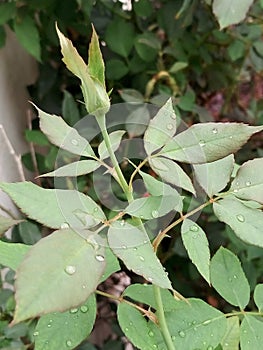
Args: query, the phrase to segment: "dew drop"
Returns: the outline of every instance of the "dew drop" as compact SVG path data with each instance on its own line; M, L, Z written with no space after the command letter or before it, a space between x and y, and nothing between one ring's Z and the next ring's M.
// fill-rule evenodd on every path
M196 323L196 321L192 321L192 325L195 325Z
M195 232L197 232L199 229L200 228L196 225L192 225L190 228L190 231Z
M125 225L125 221L123 219L120 223L121 226L124 226Z
M98 212L98 208L96 206L93 210L93 212Z
M153 335L155 334L151 331L149 331L148 335L151 337L155 336Z
M200 146L203 147L205 146L205 141L204 140L200 140L199 143Z
M213 345L212 347L211 345L207 347L207 350L213 350Z
M224 343L225 347L228 347L230 345L228 343Z
M152 282L154 280L150 277L146 278L148 279L148 281Z
M239 222L245 222L245 218L242 214L238 214L236 217Z
M232 278L230 277L229 276L228 280L231 284L232 281Z
M194 327L194 331L197 331L197 327Z
M72 342L69 340L67 340L66 343L67 346L70 347L72 346Z
M82 305L80 308L80 310L82 313L86 313L88 311L88 307L86 305Z
M145 261L144 257L142 256L139 257L141 261Z
M245 186L250 186L251 184L250 180L249 182L248 180L245 184L247 185Z
M176 340L176 336L172 336L172 340L175 341Z
M209 335L212 337L215 335L212 333Z
M148 243L148 240L144 240L143 243L146 244Z
M74 314L78 312L78 308L74 308L69 311L71 312L69 313Z
M233 139L233 136L228 137L231 139Z
M166 127L168 130L172 130L173 129L173 125L169 123L169 125L168 123Z
M77 146L78 145L78 141L76 139L72 139L71 141L72 145Z
M240 192L239 191L239 189L234 189L234 193Z
M127 249L127 246L126 245L122 245L121 248L123 249Z
M133 251L137 251L137 247L135 247L134 246Z
M126 327L125 330L127 333L129 330L129 328Z
M182 338L184 338L186 334L185 333L184 331L179 331L179 336Z
M213 128L212 131L213 134L217 134L218 132L219 131L215 128Z
M102 262L105 260L104 256L100 255L96 255L95 257L97 261Z
M61 229L65 229L69 228L69 224L65 222L61 224L60 227Z
M157 349L157 345L155 343L153 346L154 349Z
M48 328L52 328L50 327L53 325L49 324L47 326Z
M33 334L34 337L38 336L39 334L38 330L37 332L36 330Z
M235 279L237 279L237 276L235 275L232 277Z
M129 322L129 325L132 326L133 324L133 322Z
M153 210L151 214L153 218L158 218L159 214L157 210Z
M76 272L76 267L72 265L68 265L67 267L66 265L65 271L67 274L72 275Z

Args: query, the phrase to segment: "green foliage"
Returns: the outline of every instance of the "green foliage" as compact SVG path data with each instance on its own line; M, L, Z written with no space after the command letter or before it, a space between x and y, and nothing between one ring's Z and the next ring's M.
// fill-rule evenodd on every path
M262 284L258 284L263 271L260 262L263 256L262 225L263 186L261 152L257 150L250 161L236 153L252 136L256 138L262 130L262 116L252 119L252 111L260 112L260 100L249 106L251 126L241 122L230 122L228 114L237 84L243 74L251 74L262 70L262 30L259 18L261 4L255 3L249 12L256 21L244 20L252 1L196 1L154 1L142 0L135 2L131 13L120 9L121 3L97 2L95 8L90 1L69 1L62 8L58 1L31 1L19 2L0 3L0 24L8 23L15 31L22 45L39 60L41 51L43 60L58 60L58 50L51 51L58 42L54 27L55 19L62 31L68 33L70 40L56 28L64 62L74 76L62 73L60 78L55 77L53 68L45 66L40 74L49 78L34 92L42 107L53 106L57 114L62 110L63 118L38 110L40 129L27 130L24 135L29 142L48 149L46 158L37 153L36 162L42 165L38 185L28 182L0 184L1 188L31 220L1 217L0 265L13 269L0 280L15 285L15 299L12 291L4 288L0 293L0 306L4 316L0 318L0 347L23 349L35 343L35 349L95 349L87 341L94 324L97 310L96 298L106 297L118 301L117 316L120 329L116 327L116 341L110 341L102 349L122 349L123 334L139 349L231 350L260 348L262 341ZM210 115L204 107L197 105L203 97L203 88L210 92L226 90L226 99L221 111L228 121ZM111 275L120 269L129 275L132 284L119 295L107 289L107 282L100 287ZM101 35L106 61L104 66L98 35L92 27L87 65L71 41L77 40L82 53L86 51L86 24L92 18ZM120 123L112 128L109 94L113 102L119 102L121 97L126 102ZM88 127L73 127L87 111L91 115ZM119 94L106 90L105 73L111 84L120 88ZM63 86L63 104L58 107L56 94L59 86ZM90 134L99 128L101 135L84 138L86 128ZM4 235L5 231L15 225L10 241ZM161 107L151 110L144 102L151 102ZM231 26L223 31L218 30L212 12L216 15L221 29ZM44 27L46 32L40 49L40 33ZM81 88L85 106L78 105ZM57 156L59 167L54 170L52 164ZM142 145L143 150L137 151L136 142ZM114 194L116 202L107 201ZM81 81L80 90L74 77ZM57 230L52 233L42 226ZM254 302L249 296L253 290ZM35 12L39 22L33 20ZM106 190L104 184L110 178Z

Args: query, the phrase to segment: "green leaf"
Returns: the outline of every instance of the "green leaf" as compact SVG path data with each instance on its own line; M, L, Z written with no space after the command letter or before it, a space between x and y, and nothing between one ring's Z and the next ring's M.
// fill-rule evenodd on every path
M171 289L171 284L163 268L154 251L147 234L139 228L131 225L126 222L114 222L110 227L108 233L108 239L110 247L114 253L123 261L127 268L142 276L150 282L163 288Z
M143 103L144 101L144 97L139 91L132 89L123 89L118 91L122 99L126 102L132 102Z
M238 40L234 40L229 46L227 49L229 55L232 61L235 61L243 57L244 57L246 47L244 43L242 41Z
M193 165L195 174L197 180L200 185L208 195L210 198L219 192L224 189L230 180L231 176L234 166L234 157L232 154L226 157L210 163L201 164L197 164Z
M117 258L109 247L105 246L105 252L104 256L105 256L106 267L104 272L101 278L100 283L104 282L106 279L114 273L120 270L121 269L120 266L119 262Z
M126 75L128 72L129 74L129 69L125 62L119 59L111 59L106 62L106 71L107 79L112 80L116 80L120 79Z
M252 316L245 314L243 320L241 324L240 333L240 341L241 349L244 350L260 349L262 347L263 337L263 322Z
M255 303L261 313L263 309L263 284L259 284L257 285L256 286L254 292L254 297Z
M155 219L161 217L165 215L174 210L178 205L179 199L180 201L180 196L177 197L178 201L175 201L175 197L167 195L165 196L150 196L145 198L141 198L133 200L124 211L132 216L139 217L142 219L148 219L146 220Z
M173 137L176 131L176 116L173 108L172 101L171 97L161 108L155 116L150 122L148 127L145 132L144 139L144 146L147 153L149 155L163 146Z
M70 152L77 155L89 157L90 156L95 156L94 152L86 139L79 135L76 129L69 126L61 117L49 114L42 111L36 107L38 110L40 121L40 127L42 131L54 145Z
M15 220L11 218L4 216L0 215L0 236L4 234L7 230L13 226L18 224L22 222L24 220Z
M58 349L62 350L73 349L85 339L89 336L94 324L96 316L96 299L94 294L92 294L85 303L78 307L62 313L58 313L58 312L42 316L38 322L34 332L35 342L35 350L47 349L47 343L49 349Z
M29 182L22 182L18 183L0 183L0 188L9 195L21 210L31 218L49 227L56 228L68 227L81 228L94 226L100 222L106 220L106 217L100 207L89 197L80 192L74 190L44 189ZM82 222L79 217L79 213L83 214L85 222Z
M97 161L93 160L79 160L81 161L74 162L61 167L51 172L44 174L40 175L40 177L65 177L69 176L74 177L87 174L92 172L99 168L101 164Z
M230 190L236 197L247 200L251 200L256 201L263 204L263 158L258 158L246 162L240 167L235 178L232 183Z
M15 15L16 10L16 6L15 2L11 2L7 3L0 3L0 25L3 25Z
M210 255L209 244L205 233L199 225L188 219L184 219L183 223L181 228L182 240L185 247L191 260L205 280L210 284Z
M160 331L151 321L147 322L145 318L140 311L131 306L124 303L120 303L118 307L117 314L119 324L127 338L131 341L136 348L141 349L154 349L164 344Z
M226 331L226 320L221 312L213 308L201 300L195 299L188 299L187 302L183 301L167 300L170 305L169 310L165 311L165 315L166 321L175 349L185 350L206 349L214 348L222 339ZM134 345L140 349L165 349L166 346L161 335L159 327L150 321L147 322L145 318L140 312L129 305L121 303L118 308L118 319L121 327L126 336L131 340ZM145 296L143 294L144 290L138 290L137 296L129 291L128 296L138 301L145 300ZM153 300L151 296L149 302L147 304ZM166 300L162 297L165 305Z
M221 341L226 331L227 325L226 319L222 313L199 299L189 298L187 303L184 301L177 301L173 310L165 314L167 324L173 339L176 349L185 350L208 349L216 347Z
M111 145L111 149L112 149L114 153L119 148L123 135L127 132L124 130L118 130L109 134L109 137ZM105 141L102 141L98 148L98 152L100 157L102 160L109 157L109 153L107 149Z
M34 244L42 238L42 237L41 233L37 224L29 221L25 221L21 223L20 223L17 228L19 235L24 243L27 245L32 245Z
M213 206L214 211L219 220L224 222L229 225L238 237L245 242L251 244L261 247L263 247L262 227L263 223L263 212L257 209L252 209L247 206L239 200L229 197L214 203Z
M253 2L253 0L230 0L232 1L226 0L214 0L213 5L213 12L217 18L218 21L220 25L220 29L222 29L228 26L239 23L240 22L245 19L247 13L249 9Z
M128 57L128 56L132 49L135 35L134 28L132 24L124 21L125 20L119 19L115 19L114 21L110 22L110 23L107 28L105 38L108 45L111 50L116 53L124 57Z
M216 253L211 260L211 264L210 268L211 272L211 282L213 286L222 297L231 304L240 307L240 309L244 309L247 305L249 301L250 295L250 288L247 279L241 266L241 264L237 256L227 249L222 247L216 252Z
M93 60L88 67L80 56L70 40L61 33L58 28L56 28L59 39L64 62L69 70L76 76L81 80L81 87L85 103L86 108L89 113L98 116L104 114L109 110L110 106L110 102L109 97L103 84L99 81L97 77L94 77L89 74L90 65L91 65L93 73L95 69ZM91 46L93 54L98 54L93 50L95 50L94 45L97 45L93 42ZM91 40L96 40L93 34L93 39ZM97 69L101 72L100 68ZM88 58L91 60L91 57Z
M237 316L232 316L227 319L227 331L221 343L222 345L223 350L239 350L240 328L239 325L239 317Z
M155 297L154 287L153 285L145 284L132 284L126 288L122 296L126 296L132 299L148 306L154 309L158 308ZM161 296L163 304L164 311L171 311L174 309L175 305L175 299L172 294L171 292L166 289L160 289Z
M63 117L70 125L74 125L75 124L79 121L80 117L80 115L77 104L73 97L68 91L64 90L64 96L62 104L62 113Z
M152 14L153 10L153 8L152 3L148 0L141 0L133 3L133 8L137 16L144 17L148 17Z
M133 137L143 135L148 124L150 120L150 115L149 110L145 104L137 104L139 105L134 104L132 110L128 115L126 119L125 124L126 129L128 132L130 137L133 138Z
M26 129L25 132L25 137L28 142L31 142L37 145L41 146L45 146L49 145L49 142L47 137L39 130L32 130Z
M34 20L29 16L27 16L22 19L17 19L14 23L14 30L19 41L24 48L39 61L41 61L41 53L40 38L39 33Z
M184 189L194 194L195 194L195 190L192 183L190 178L188 176L178 164L171 160L163 157L158 157L154 158L149 158L149 163L151 167L162 179L164 181L176 186Z
M177 73L177 72L182 70L186 68L187 66L188 68L188 63L186 62L175 62L169 70L170 73Z
M31 247L23 244L17 243L10 243L4 242L0 240L0 264L4 266L8 267L15 271L18 267Z
M254 127L239 123L215 123L212 122L208 123L202 123L194 125L177 135L169 142L165 146L160 153L161 154L169 158L183 162L190 163L201 163L212 162L225 157L230 154L236 152L253 134L263 130L263 126Z
M105 268L105 262L102 248L96 250L93 246L75 232L69 229L56 231L44 238L31 248L17 271L16 286L16 299L17 303L15 312L14 323L17 323L25 319L48 313L57 311L62 312L68 309L81 305L96 288Z
M158 51L160 48L160 42L154 34L150 32L146 32L138 35L135 40L135 48L139 56L143 61L150 62L154 61L157 57Z
M99 41L97 34L93 25L92 26L92 35L90 44L89 49L89 53L88 70L90 75L98 80L102 85L105 89L105 76L104 74L105 70L104 63L102 55L100 48Z

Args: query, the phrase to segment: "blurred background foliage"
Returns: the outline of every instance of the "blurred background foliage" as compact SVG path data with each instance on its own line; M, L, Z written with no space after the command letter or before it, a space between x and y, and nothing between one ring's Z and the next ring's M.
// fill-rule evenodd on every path
M39 61L39 76L37 82L29 88L31 98L38 107L51 113L60 114L71 125L75 124L86 114L83 105L77 101L82 99L78 80L67 70L62 62L55 24L72 40L82 56L86 59L91 32L91 22L99 35L106 67L107 87L111 92L112 103L129 102L149 102L161 106L169 96L173 96L178 113L186 124L213 121L236 121L259 125L263 123L263 0L255 1L244 21L221 31L213 13L210 0L141 0L137 1L87 0L13 0L0 2L0 46L5 46L5 26L9 26L16 34L20 43ZM178 234L162 246L160 256L176 288L185 296L196 296L227 313L232 309L200 276L188 257ZM219 223L208 206L203 212L198 221L208 235L211 250L215 251L220 245L226 246L239 256L252 290L257 282L262 282L263 264L263 249L244 244L224 224ZM0 283L6 285L0 291L0 349L33 349L32 341L35 321L24 322L11 328L6 327L12 318L15 303L13 293L6 283L12 286L14 281L14 272L9 270ZM37 118L32 120L33 130L25 130L25 139L36 147L33 160L32 153L23 155L23 164L37 175L53 170L58 149L50 144L44 135L39 131ZM101 302L92 342L100 349L124 349L126 341L117 324L115 312L116 305ZM12 241L33 244L49 232L29 220L18 224L12 231ZM261 134L254 136L242 150L237 153L236 162L240 164L249 159L263 156ZM78 178L78 188L95 198L89 176ZM107 290L123 283L123 276L116 276L101 287ZM94 346L87 341L80 346L78 350L95 350ZM52 180L37 180L41 186L52 187ZM133 282L139 278L127 271ZM184 193L188 202L192 200L188 193ZM130 172L128 166L124 170Z

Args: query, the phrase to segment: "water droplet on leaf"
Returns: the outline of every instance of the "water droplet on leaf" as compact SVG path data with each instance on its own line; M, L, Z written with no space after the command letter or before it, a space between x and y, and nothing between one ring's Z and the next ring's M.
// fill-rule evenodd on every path
M124 226L125 225L125 221L123 219L120 223L121 226Z
M122 245L121 248L123 249L127 249L127 246L126 245Z
M74 314L78 312L78 308L74 308L69 311L71 312L69 313Z
M205 146L205 141L204 140L200 140L199 143L200 146L203 147Z
M179 331L179 336L183 338L186 336L184 335L186 335L184 331Z
M219 131L215 128L212 129L213 134L217 134L218 132Z
M65 222L61 224L60 227L61 229L65 229L69 228L69 224Z
M157 210L153 210L151 214L153 218L158 218L159 214Z
M190 231L197 232L199 229L200 228L196 225L192 225L190 228Z
M37 332L36 330L33 334L34 337L38 336L39 334L38 330Z
M105 260L104 256L100 255L96 255L95 257L97 261L102 262Z
M166 128L169 130L172 130L173 129L173 125L171 124L167 124Z
M49 324L47 326L48 328L52 328L50 327L53 325Z
M250 180L249 182L248 180L246 183L246 186L250 186L251 184Z
M155 334L151 331L149 331L148 335L151 337L155 336L153 335Z
M150 277L146 278L148 279L148 281L152 282L154 280Z
M81 312L86 313L88 311L88 307L86 305L82 305L80 308Z
M142 256L139 257L141 261L145 261L144 257Z
M76 139L72 139L71 141L72 145L77 146L78 145L78 141Z
M175 341L176 339L176 337L174 336L172 336L172 340Z
M236 217L239 222L245 222L245 218L242 214L238 214Z
M67 340L66 343L67 346L70 347L72 346L72 342L69 340Z
M76 272L76 267L72 265L68 265L67 267L66 265L65 271L67 274L72 275Z

